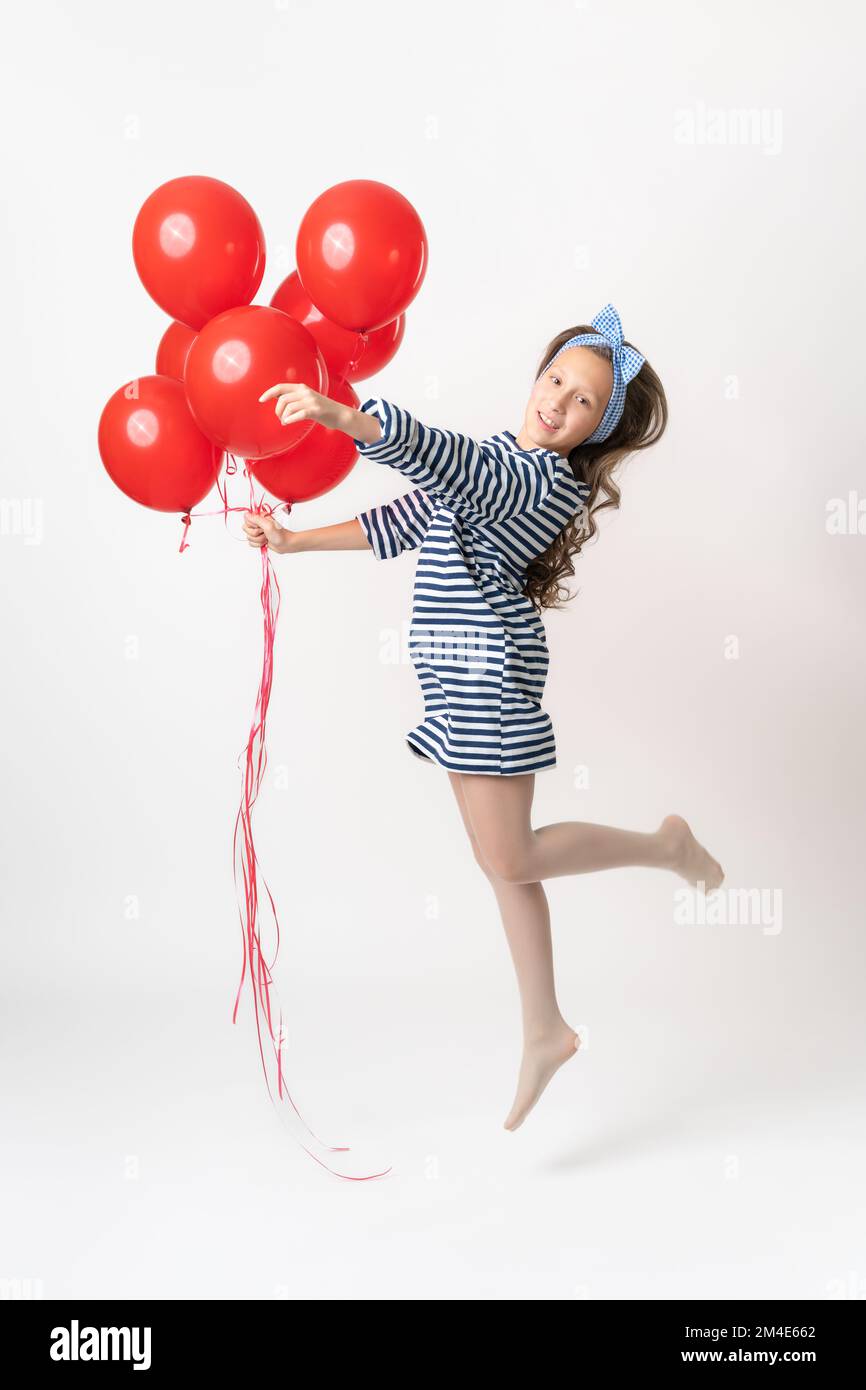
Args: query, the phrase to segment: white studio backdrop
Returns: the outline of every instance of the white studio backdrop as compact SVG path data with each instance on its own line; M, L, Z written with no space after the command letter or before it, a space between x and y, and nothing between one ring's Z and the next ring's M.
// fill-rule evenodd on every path
M862 16L852 6L730 0L400 6L396 3L49 3L3 16L4 219L2 564L5 621L2 996L3 1198L0 1279L43 1296L436 1298L863 1297L863 1206L854 1180L863 1163L863 598L866 569L859 330L863 307ZM242 954L229 851L261 658L260 559L240 538L239 518L195 520L181 556L179 519L136 507L108 480L95 446L99 412L114 389L149 371L167 320L135 276L130 233L140 203L164 180L205 172L238 188L260 215L269 253L259 304L294 267L294 234L310 201L343 178L380 178L414 202L430 239L430 266L394 363L356 389L401 403L425 421L476 435L520 426L534 371L548 339L612 301L668 391L670 425L661 445L624 465L622 504L577 562L574 602L545 618L552 659L545 701L556 727L559 767L536 780L535 824L573 818L646 829L679 810L758 909L746 923L677 923L674 879L638 869L549 882L561 1007L587 1043L514 1136L502 1129L520 1058L517 994L492 892L474 864L445 773L412 759L403 737L423 711L405 642L415 561L356 552L273 557L282 593L268 734L270 771L255 813L256 843L284 928L276 981L289 1022L289 1068L303 1111L318 1128L396 1166L386 1184L340 1184L308 1160L273 1121L248 1008L230 1025ZM291 525L324 526L408 489L398 473L361 460L336 491L295 509Z

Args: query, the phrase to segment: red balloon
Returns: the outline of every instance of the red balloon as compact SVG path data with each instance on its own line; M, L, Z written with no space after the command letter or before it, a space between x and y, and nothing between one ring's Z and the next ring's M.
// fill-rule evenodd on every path
M104 467L117 487L133 500L157 511L186 512L206 496L219 474L221 451L197 429L186 400L183 383L168 376L148 375L137 379L118 389L104 407L98 426L98 447Z
M287 502L306 501L328 492L348 475L359 457L352 438L341 430L327 428L315 422L312 431L295 447L283 454L248 464L249 469L262 486L273 496ZM344 379L336 378L328 392L330 398L357 409L361 402L352 388Z
M314 304L302 284L297 271L293 271L279 286L270 300L271 305L289 314L309 330L315 339L332 375L353 382L364 380L379 371L393 358L403 339L405 328L404 314L366 335L340 327L324 316Z
M136 218L133 231L133 253L136 269L149 295L173 318L197 330L226 309L249 304L261 284L265 263L264 233L252 206L230 184L205 176L187 176L165 182L146 199Z
M187 355L185 372L186 394L192 414L202 431L223 449L239 458L260 459L286 451L308 434L315 422L303 419L283 426L276 414L276 397L260 403L258 397L278 382L301 382L324 394L328 385L328 370L311 334L294 319L276 308L253 305L230 310L209 321L197 336Z
M196 331L175 320L168 327L160 340L156 357L156 372L183 381L185 360L190 347L196 336Z
M424 227L413 205L394 188L377 180L347 180L328 189L315 200L304 214L297 237L296 262L302 285L319 311L339 327L370 333L398 317L414 299L426 274L428 245Z

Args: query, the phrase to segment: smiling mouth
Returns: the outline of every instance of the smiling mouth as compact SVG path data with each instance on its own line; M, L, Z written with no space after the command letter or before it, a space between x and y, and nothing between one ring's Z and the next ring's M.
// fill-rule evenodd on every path
M543 416L541 412L537 409L537 418L547 433L555 432L559 427L558 425L551 422Z

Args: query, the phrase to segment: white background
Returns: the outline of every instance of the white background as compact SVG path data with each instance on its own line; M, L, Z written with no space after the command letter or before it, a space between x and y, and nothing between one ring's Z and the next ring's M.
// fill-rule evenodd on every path
M252 4L152 0L147 6L47 3L6 13L3 67L3 591L2 1278L14 1296L509 1299L862 1297L866 1294L863 1197L863 604L866 534L828 534L828 505L863 493L862 19L852 5L706 0L702 3ZM536 780L535 824L578 818L648 830L678 810L727 869L726 886L781 894L781 924L677 925L673 876L638 869L549 881L561 1008L586 1041L517 1133L504 1131L521 1049L517 994L492 892L473 861L445 773L414 760L403 738L424 712L412 664L388 656L409 617L414 556L379 563L369 552L274 557L282 589L266 783L255 814L256 843L284 928L276 980L289 1025L292 1093L316 1131L394 1172L379 1183L342 1183L311 1161L279 1124L264 1088L248 994L231 1027L242 956L229 849L261 657L260 558L219 517L195 521L182 556L178 519L133 505L108 480L95 445L100 410L118 386L149 371L167 319L139 284L130 254L134 215L155 186L189 172L223 178L253 203L268 238L262 304L293 267L296 227L314 196L347 177L380 178L413 201L429 234L430 264L396 361L357 390L398 401L430 423L480 435L520 427L533 372L550 337L612 302L667 389L671 420L662 444L624 466L623 505L577 562L577 598L545 620L553 660L545 700L556 726L559 766ZM295 525L326 525L407 490L400 475L362 459L337 491L295 510ZM760 113L746 139L739 111Z

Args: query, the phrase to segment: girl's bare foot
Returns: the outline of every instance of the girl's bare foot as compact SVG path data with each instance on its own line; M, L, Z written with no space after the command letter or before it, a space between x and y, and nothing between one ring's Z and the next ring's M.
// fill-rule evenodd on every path
M658 832L668 849L670 867L694 887L703 882L705 892L713 891L720 886L724 878L724 872L719 864L695 838L687 822L679 815L671 814L664 818Z
M515 1130L523 1121L558 1068L576 1052L580 1045L580 1037L563 1022L559 1027L545 1034L525 1040L516 1094L511 1110L504 1124L505 1129Z

